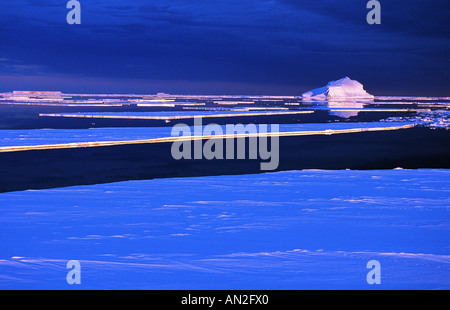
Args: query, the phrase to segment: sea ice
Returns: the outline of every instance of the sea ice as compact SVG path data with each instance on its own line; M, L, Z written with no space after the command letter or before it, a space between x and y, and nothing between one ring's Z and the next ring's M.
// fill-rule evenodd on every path
M323 100L333 98L331 99L348 98L374 98L374 96L370 94L365 91L363 85L357 81L351 79L347 77L336 81L329 82L326 86L309 91L302 94L303 99L316 99Z

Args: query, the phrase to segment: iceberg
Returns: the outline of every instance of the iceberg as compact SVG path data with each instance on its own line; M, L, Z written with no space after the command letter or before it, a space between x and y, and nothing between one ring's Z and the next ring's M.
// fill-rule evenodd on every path
M315 99L319 100L336 99L354 98L361 99L373 99L374 96L366 92L362 84L355 80L354 81L347 77L336 81L330 81L326 86L309 91L302 94L302 98L307 99Z

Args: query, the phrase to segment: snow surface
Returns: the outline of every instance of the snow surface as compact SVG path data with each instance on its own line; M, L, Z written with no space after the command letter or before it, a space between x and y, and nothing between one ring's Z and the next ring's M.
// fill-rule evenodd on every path
M312 90L308 92L303 93L302 96L305 99L324 99L355 98L374 98L374 96L370 94L365 91L363 85L357 81L351 79L347 77L336 81L329 82L326 86Z
M450 170L407 170L397 169L381 171L322 171L314 170L282 172L251 175L159 179L0 194L0 288L5 289L286 289L450 289L450 196ZM81 265L81 285L71 286L66 283L68 260L78 260ZM372 259L381 263L381 285L370 285L366 282L367 264Z

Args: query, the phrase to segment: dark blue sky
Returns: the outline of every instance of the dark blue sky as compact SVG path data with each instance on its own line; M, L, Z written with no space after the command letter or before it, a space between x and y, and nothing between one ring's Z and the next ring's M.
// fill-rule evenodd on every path
M450 96L449 85L450 55L450 3L446 0L428 0L406 1L380 0L382 8L382 25L368 25L366 21L366 0L326 1L263 0L80 0L82 11L81 25L67 25L66 20L66 0L11 0L0 3L0 91L23 90L61 90L67 92L149 93L164 92L178 94L251 94L298 95L310 89L322 86L329 81L348 76L363 83L368 91L376 95L403 95Z

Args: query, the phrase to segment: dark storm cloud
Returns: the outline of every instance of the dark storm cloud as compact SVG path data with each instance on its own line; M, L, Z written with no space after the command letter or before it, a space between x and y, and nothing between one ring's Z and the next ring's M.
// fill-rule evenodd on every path
M68 26L64 19L68 11L65 7L66 1L52 0L41 1L19 0L5 3L0 11L0 58L9 60L0 63L0 75L36 75L44 73L55 76L89 77L165 81L170 85L170 81L213 82L217 85L255 84L261 86L261 92L281 89L281 85L290 86L293 94L347 75L360 80L375 92L402 92L406 94L411 90L444 94L447 90L450 49L448 44L449 30L448 20L449 6L446 1L382 1L382 25L371 26L366 23L366 1L356 0L343 1L245 0L170 0L147 1L141 0L119 1L110 0L82 1L82 25ZM231 89L222 89L223 93L236 91ZM18 68L30 68L28 73Z

